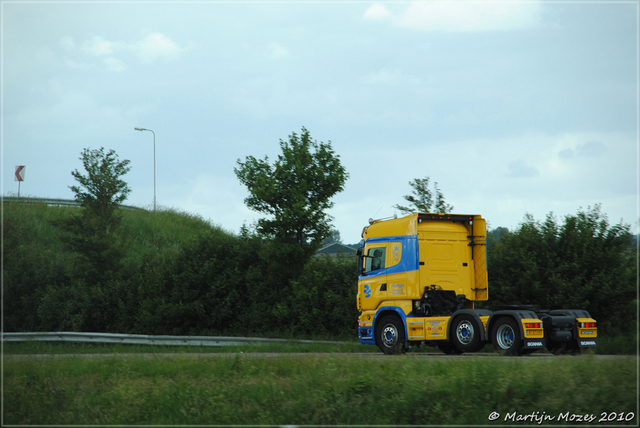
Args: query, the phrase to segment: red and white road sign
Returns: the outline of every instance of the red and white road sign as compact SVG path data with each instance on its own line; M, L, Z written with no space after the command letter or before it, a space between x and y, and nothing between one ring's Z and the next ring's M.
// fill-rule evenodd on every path
M23 165L21 166L16 166L15 177L15 181L19 181L20 182L24 181L25 177L25 171L26 167Z

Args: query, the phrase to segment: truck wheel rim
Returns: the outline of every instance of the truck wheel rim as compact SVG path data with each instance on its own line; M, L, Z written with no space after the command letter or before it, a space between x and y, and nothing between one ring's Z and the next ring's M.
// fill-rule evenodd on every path
M471 343L474 337L474 329L472 324L466 321L462 321L458 326L457 331L457 337L460 343L467 344Z
M514 344L515 334L513 330L510 326L505 324L499 327L496 334L496 339L499 346L503 349L508 349Z
M381 337L384 345L387 347L392 347L396 344L397 340L397 329L392 325L388 325L383 328Z

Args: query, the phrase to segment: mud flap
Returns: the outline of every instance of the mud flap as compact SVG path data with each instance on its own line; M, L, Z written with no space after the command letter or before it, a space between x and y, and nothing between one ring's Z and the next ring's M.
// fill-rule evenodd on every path
M578 338L577 341L579 347L582 348L596 347L598 346L598 342L597 338Z
M545 345L544 339L524 339L524 349L544 349Z

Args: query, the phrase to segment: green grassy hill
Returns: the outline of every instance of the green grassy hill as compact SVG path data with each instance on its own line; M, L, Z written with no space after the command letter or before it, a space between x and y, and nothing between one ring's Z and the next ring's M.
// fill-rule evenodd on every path
M174 210L166 210L154 212L143 210L121 210L122 220L122 229L118 236L131 246L127 251L127 257L135 257L146 254L167 251L175 251L184 243L212 230L221 230L216 226L212 225L200 217ZM9 251L18 246L28 249L35 246L39 251L48 250L64 253L65 250L59 238L60 231L52 224L57 220L75 215L83 208L73 207L54 207L41 203L18 203L12 202L3 204L4 242Z

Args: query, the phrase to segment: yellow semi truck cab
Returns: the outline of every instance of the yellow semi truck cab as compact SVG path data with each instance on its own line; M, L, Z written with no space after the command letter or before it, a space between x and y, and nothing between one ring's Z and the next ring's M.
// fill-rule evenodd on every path
M506 354L526 354L546 346L554 350L597 346L595 322L585 311L567 313L548 311L538 314L529 306L512 306L500 308L496 311L475 308L475 302L489 300L486 237L486 221L479 215L416 213L404 217L385 220L371 220L363 230L358 256L359 279L358 283L357 306L361 313L358 322L358 332L361 343L376 345L386 354L405 352L409 347L423 345L436 346L446 353L474 352L483 348L485 344L492 343L495 349ZM578 324L593 326L590 333L580 335L594 340L578 340ZM540 316L545 317L554 331L553 339L546 343L544 321ZM562 323L553 322L561 317ZM573 323L565 324L574 317ZM573 328L569 336L565 333Z

